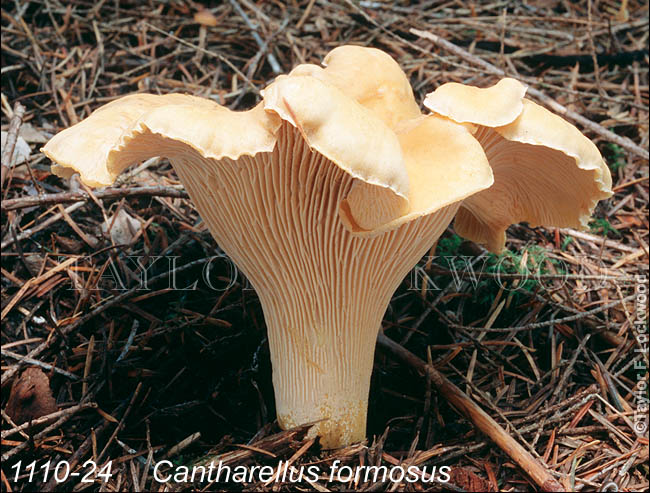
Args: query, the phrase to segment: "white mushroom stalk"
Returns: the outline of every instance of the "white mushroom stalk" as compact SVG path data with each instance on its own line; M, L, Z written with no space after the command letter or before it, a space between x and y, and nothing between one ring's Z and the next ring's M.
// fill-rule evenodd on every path
M268 329L278 421L283 429L317 421L312 430L326 449L364 440L369 387L376 337L388 303L402 279L434 243L462 206L457 227L466 235L500 250L504 228L513 221L526 220L551 225L582 226L598 200L610 195L610 175L595 146L567 122L524 100L524 87L512 79L484 91L501 92L509 104L489 106L490 98L474 97L470 115L479 115L479 122L455 117L457 91L445 96L443 86L427 102L435 113L421 114L407 79L393 58L376 49L346 46L333 50L324 60L326 68L301 64L289 74L280 76L263 91L263 101L250 111L232 112L209 100L185 95L158 96L143 94L127 96L100 108L84 121L56 135L42 150L55 162L54 171L63 177L77 171L88 186L108 186L125 167L153 156L167 156L217 242L247 276L259 296ZM572 135L563 140L529 124L530 115L539 112ZM544 200L565 194L567 187L574 191L557 204ZM490 128L491 114L500 111L508 112L495 120L500 127ZM447 97L451 104L434 104ZM529 135L529 128L540 133L539 137ZM542 160L529 147L542 151ZM545 193L537 193L541 182Z

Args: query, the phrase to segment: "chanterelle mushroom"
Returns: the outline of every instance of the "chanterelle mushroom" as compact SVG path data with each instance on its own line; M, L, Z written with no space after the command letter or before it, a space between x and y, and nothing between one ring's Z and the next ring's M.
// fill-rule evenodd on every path
M441 86L425 103L435 113L421 114L405 74L391 57L376 49L344 45L327 54L323 67L302 64L265 88L262 102L250 111L233 112L207 99L181 95L129 95L99 109L82 122L56 135L42 150L53 160L55 173L65 176L76 170L87 185L106 186L129 164L157 155L168 157L217 242L242 270L258 292L268 329L278 420L283 428L319 421L314 429L326 449L338 447L364 439L369 386L376 336L389 299L405 275L428 250L461 208L455 225L460 232L495 249L502 248L505 227L513 221L525 220L549 225L580 226L599 200L609 196L611 178L595 146L564 120L523 99L525 87L508 79L489 89ZM495 92L485 98L479 91Z

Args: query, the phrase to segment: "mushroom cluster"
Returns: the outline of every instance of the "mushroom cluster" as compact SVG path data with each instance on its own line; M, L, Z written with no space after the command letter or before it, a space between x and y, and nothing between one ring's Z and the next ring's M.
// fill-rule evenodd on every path
M455 231L496 251L504 248L506 227L522 220L534 225L584 227L597 202L611 195L611 176L596 146L566 121L523 97L527 88L514 79L504 79L486 90L454 83L442 85L425 99L426 115L419 109L406 75L389 55L373 47L341 46L328 53L321 67L303 63L265 87L262 101L250 111L234 112L206 99L185 95L132 94L103 106L77 125L58 133L42 150L54 163L53 172L65 177L77 172L85 185L109 186L126 166L154 156L167 156L218 244L249 279L260 299L268 331L278 422L283 429L317 421L312 430L325 448L336 448L364 439L369 388L376 339L385 310L400 282L455 218Z

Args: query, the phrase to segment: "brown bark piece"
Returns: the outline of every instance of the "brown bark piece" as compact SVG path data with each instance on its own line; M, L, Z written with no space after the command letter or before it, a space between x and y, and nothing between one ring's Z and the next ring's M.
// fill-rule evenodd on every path
M467 491L478 491L491 492L495 491L492 484L487 480L480 477L466 468L460 467L453 467L450 472L450 482L459 487Z
M49 379L45 373L38 368L32 367L26 369L19 378L14 381L6 408L6 412L17 425L19 425L29 421L52 413L58 410L56 403L49 385Z

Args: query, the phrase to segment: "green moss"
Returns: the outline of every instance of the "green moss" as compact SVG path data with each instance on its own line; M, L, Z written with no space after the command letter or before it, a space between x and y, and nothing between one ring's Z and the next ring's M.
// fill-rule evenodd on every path
M570 236L566 236L563 241L561 246L560 249L564 251L573 240L574 239Z
M611 171L615 172L624 167L627 163L625 157L625 153L623 149L618 145L614 143L607 143L606 147L609 152L606 160L611 170Z
M463 241L461 237L456 234L451 235L453 236L442 238L440 239L437 248L437 255L441 256L445 256L454 255L458 253L459 248Z
M591 221L589 225L591 232L595 234L599 234L603 236L607 236L611 232L617 236L621 236L620 232L615 228L611 224L608 220L600 218L596 218Z

